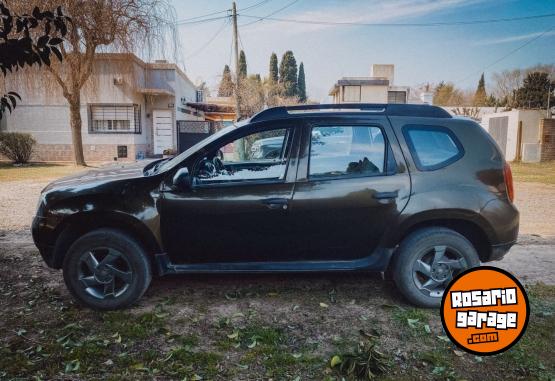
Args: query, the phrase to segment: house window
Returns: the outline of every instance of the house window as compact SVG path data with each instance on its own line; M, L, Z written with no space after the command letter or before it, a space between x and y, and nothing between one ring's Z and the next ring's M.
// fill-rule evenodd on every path
M349 85L343 87L343 102L360 102L361 100L361 86L355 86Z
M118 145L117 148L117 154L118 158L127 158L128 156L128 150L126 145Z
M406 93L405 91L388 91L388 103L393 104L403 104L407 103L406 98L407 98Z
M119 104L113 104L109 105L105 104L89 104L89 133L128 133L141 134L141 123L140 125L141 114L140 105L134 104L127 104L123 105Z

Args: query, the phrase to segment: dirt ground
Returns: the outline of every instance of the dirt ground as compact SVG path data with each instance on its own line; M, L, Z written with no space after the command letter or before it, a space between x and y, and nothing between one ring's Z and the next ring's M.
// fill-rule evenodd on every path
M340 378L329 365L330 356L356 353L361 331L377 335L377 342L390 368L384 379L553 379L555 370L553 346L555 339L555 293L553 273L555 269L555 185L521 183L516 185L517 205L521 212L521 239L504 260L494 265L506 268L528 284L534 314L528 332L518 345L503 355L485 358L479 358L460 352L447 340L436 311L413 308L405 303L392 284L382 280L379 274L245 275L171 277L155 280L139 304L128 311L100 314L75 305L64 286L61 273L45 267L32 242L29 229L39 193L48 181L23 180L0 183L0 379L20 378L63 379L212 379L335 380Z

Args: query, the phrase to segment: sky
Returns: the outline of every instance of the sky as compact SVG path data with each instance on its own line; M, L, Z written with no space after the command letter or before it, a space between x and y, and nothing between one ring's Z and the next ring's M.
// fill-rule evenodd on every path
M257 73L267 77L270 55L274 51L280 60L285 50L292 50L298 63L304 63L309 98L322 102L329 101L328 91L340 77L369 76L372 63L395 63L395 84L401 86L417 86L425 83L452 82L462 88L475 88L482 71L486 76L486 88L493 72L539 64L555 64L555 0L518 1L514 0L243 0L237 0L240 47L246 54L249 74ZM214 94L224 66L232 63L232 26L225 12L199 18L195 17L231 9L231 0L172 0L177 20L184 20L177 25L180 47L174 56L165 58L176 60L194 83L205 81ZM274 18L346 23L362 23L419 24L465 22L477 20L494 20L550 14L554 16L524 20L467 25L429 26L397 26L323 25L266 20L246 16L267 16L271 14ZM525 47L517 49L533 39Z

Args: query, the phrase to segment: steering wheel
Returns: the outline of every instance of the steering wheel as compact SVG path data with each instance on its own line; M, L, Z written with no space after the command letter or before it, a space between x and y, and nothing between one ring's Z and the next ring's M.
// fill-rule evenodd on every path
M199 170L199 177L204 178L208 178L213 177L217 174L218 170L213 162L206 158L201 162Z
M216 156L215 156L212 161L216 171L219 172L225 170L225 167L223 162L220 157Z

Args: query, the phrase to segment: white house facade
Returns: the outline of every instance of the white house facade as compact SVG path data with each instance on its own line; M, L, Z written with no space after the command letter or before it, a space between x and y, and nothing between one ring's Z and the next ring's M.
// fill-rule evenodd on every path
M373 64L371 68L371 72L369 77L344 77L338 80L330 90L329 94L332 98L334 103L410 103L410 88L407 86L396 86L394 83L394 73L395 69L393 64Z
M132 54L97 54L92 77L81 92L82 140L86 161L133 160L155 155L161 155L166 150L177 150L177 126L180 121L204 120L204 114L188 106L187 102L203 102L203 91L193 84L182 70L174 64L162 60L147 64ZM73 150L71 136L69 108L67 101L62 97L61 90L57 85L47 91L23 86L19 89L13 89L21 94L22 100L12 114L8 114L1 127L3 131L26 132L32 134L37 142L33 160L40 161L73 161Z

